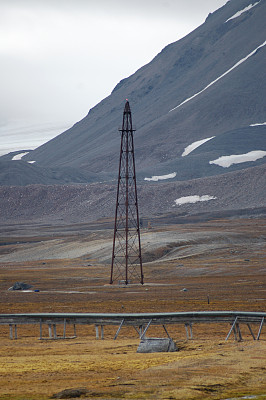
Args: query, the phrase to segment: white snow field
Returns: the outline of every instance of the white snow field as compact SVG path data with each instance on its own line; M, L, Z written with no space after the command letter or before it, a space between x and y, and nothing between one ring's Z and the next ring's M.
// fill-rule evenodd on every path
M187 196L179 198L175 200L175 205L179 206L182 205L190 203L203 202L216 199L216 197L215 196L205 195L201 196L197 195L193 195L191 196Z
M24 156L30 152L22 152L12 157L12 160L21 160L23 156ZM31 164L32 164L36 162L37 161L26 161Z
M266 156L266 151L258 150L254 151L252 151L245 154L238 155L222 156L215 160L209 161L209 164L215 164L225 168L227 168L234 164L237 164L246 162L255 161Z
M254 7L260 3L260 1L257 2L249 5L243 9L239 11L231 17L226 20L225 23L240 16L241 15L245 12L249 10Z
M21 160L23 156L29 153L30 152L24 152L20 153L12 157L12 160Z
M146 178L145 176L144 180L149 181L156 181L168 179L174 178L176 176L176 172L172 173L171 173L167 175L157 176L153 176L150 178Z
M250 127L261 126L266 125L266 122L262 123L259 123L251 124Z
M221 75L216 79L210 83L203 89L197 93L192 96L188 98L182 102L177 106L170 110L169 112L171 112L175 110L191 100L202 93L214 84L232 71L244 62L249 58L254 55L257 51L257 50L266 45L266 41L260 45L254 50L245 57L239 61L235 64L229 69L224 73Z
M183 152L182 155L182 157L185 156L189 154L198 147L205 143L206 142L216 137L214 136L212 136L212 137L204 139L194 142L186 147Z

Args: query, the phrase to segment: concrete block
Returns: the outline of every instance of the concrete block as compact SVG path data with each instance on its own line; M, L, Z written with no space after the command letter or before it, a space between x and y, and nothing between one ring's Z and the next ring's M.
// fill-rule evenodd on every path
M177 347L173 340L169 338L145 338L141 340L137 350L138 353L144 353L163 352L171 352L178 351Z

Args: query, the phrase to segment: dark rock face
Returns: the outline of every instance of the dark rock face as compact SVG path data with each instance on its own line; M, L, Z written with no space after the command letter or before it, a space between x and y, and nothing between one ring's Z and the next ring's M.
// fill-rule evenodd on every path
M138 353L144 353L165 352L173 352L177 351L177 349L176 345L172 339L168 338L146 338L141 340L137 350Z

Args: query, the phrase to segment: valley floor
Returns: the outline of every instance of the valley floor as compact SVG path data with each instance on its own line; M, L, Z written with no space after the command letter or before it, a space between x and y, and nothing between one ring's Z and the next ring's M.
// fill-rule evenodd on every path
M1 228L0 265L0 313L50 312L154 312L208 310L265 311L266 298L265 249L266 238L265 219L231 219L184 225L158 225L154 222L151 229L142 230L142 239L145 285L109 285L110 261L110 251L112 244L112 230L106 222L95 226L85 225L53 227L49 226L7 226ZM105 340L96 340L93 326L77 326L77 338L65 340L39 340L39 326L18 326L18 340L9 340L9 326L0 326L0 399L16 400L46 399L67 388L86 388L87 392L82 398L117 399L237 399L243 398L266 399L265 367L266 329L264 324L259 341L254 341L246 325L241 325L243 342L234 341L233 335L225 342L230 326L223 324L202 324L193 326L193 340L187 340L184 326L167 326L170 335L176 342L180 351L173 353L136 354L139 339L135 329L125 327L121 329L118 339L114 341L115 327L105 327ZM34 285L31 292L7 291L17 280ZM160 327L149 327L147 337L165 337L165 331ZM259 326L255 324L251 327L257 334ZM72 330L69 326L67 335L73 336Z

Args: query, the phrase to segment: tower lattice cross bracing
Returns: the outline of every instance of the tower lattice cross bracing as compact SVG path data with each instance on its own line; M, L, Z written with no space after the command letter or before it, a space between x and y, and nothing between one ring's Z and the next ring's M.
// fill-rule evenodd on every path
M117 193L114 232L111 272L110 284L115 281L121 281L126 284L137 281L143 284L143 277L140 236L139 218L136 179L134 150L133 133L131 110L128 101L126 101L123 114L123 122L121 131L121 141Z

